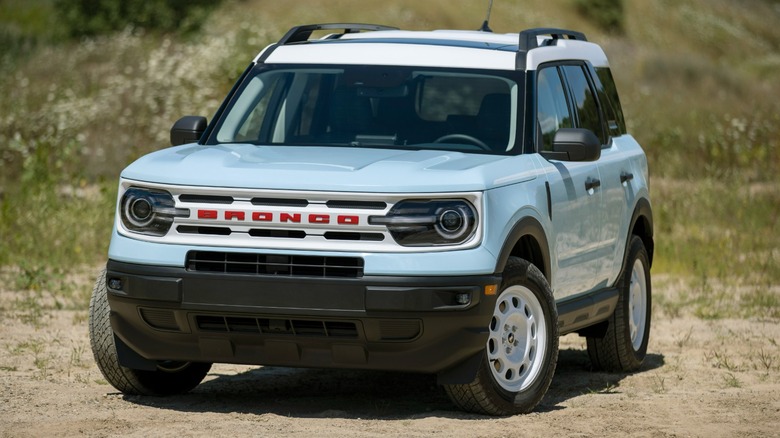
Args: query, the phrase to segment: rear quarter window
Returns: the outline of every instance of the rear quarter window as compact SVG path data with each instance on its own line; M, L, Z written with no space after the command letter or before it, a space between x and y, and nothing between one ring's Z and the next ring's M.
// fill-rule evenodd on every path
M600 100L604 103L604 111L607 118L607 127L611 136L619 136L625 133L626 129L624 117L617 90L610 68L606 67L595 67L596 75L596 85Z

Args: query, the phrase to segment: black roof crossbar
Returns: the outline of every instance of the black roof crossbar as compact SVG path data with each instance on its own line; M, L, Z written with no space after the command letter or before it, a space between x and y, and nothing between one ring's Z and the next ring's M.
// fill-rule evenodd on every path
M531 28L523 31L519 33L519 38L518 49L516 59L516 69L522 71L526 69L526 61L527 53L532 49L539 47L537 36L549 35L552 39L549 44L555 45L559 39L568 39L582 41L587 41L585 35L580 32L569 30L553 28Z
M296 26L290 29L277 44L283 45L307 41L313 32L319 30L344 30L343 34L356 33L362 31L399 30L395 27L379 25L356 23L327 23L323 24L316 24Z
M519 35L519 45L518 50L526 52L539 46L537 36L550 35L554 41L560 39L568 38L569 39L583 41L588 41L583 33L570 30L551 28L534 28L522 31Z

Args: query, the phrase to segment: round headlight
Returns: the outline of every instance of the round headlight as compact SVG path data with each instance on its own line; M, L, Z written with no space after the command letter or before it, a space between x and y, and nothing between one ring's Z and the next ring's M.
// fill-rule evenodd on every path
M461 238L466 233L470 230L468 217L468 213L463 206L459 206L452 208L442 209L437 216L438 219L435 228L438 233L443 237L447 239L453 240Z
M164 236L170 228L175 217L189 217L189 209L175 208L175 202L171 194L166 191L132 187L125 192L120 201L120 210L122 223L128 231L155 236Z
M403 246L430 246L459 245L469 240L477 230L477 211L470 202L464 199L414 199L398 201L385 216L371 216L367 219L370 225L385 225L396 242Z
M129 213L128 217L139 226L147 225L152 220L153 212L153 208L150 202L147 198L138 198L131 201L129 207Z

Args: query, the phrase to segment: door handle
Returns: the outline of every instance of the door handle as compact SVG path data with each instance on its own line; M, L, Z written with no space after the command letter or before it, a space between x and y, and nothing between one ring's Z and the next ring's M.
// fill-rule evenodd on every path
M633 180L634 176L633 173L623 171L622 173L621 171L620 178L621 184L625 183L628 181L629 181Z
M588 177L585 182L585 187L587 191L600 187L601 183L599 179Z

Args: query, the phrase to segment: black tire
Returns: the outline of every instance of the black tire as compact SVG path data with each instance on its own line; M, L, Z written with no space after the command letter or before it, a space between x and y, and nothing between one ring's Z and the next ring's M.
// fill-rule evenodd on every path
M605 336L600 338L587 337L587 349L594 369L613 372L623 372L634 371L640 368L647 353L651 321L651 289L649 257L643 242L638 236L632 235L629 244L626 262L618 282L619 296L616 309L608 321L608 326Z
M89 313L89 330L91 347L98 367L106 380L115 388L123 393L133 395L170 395L183 393L189 391L201 382L211 368L211 363L178 362L164 361L158 363L158 369L154 371L137 370L124 367L119 364L114 339L114 334L109 321L110 311L107 298L105 269L98 277L95 284L90 302Z
M531 412L543 398L553 378L558 356L558 336L557 309L549 284L541 272L527 261L513 257L509 260L504 272L501 289L490 325L490 332L486 345L484 356L474 380L467 384L445 385L445 390L455 405L466 411L491 415L512 415Z

